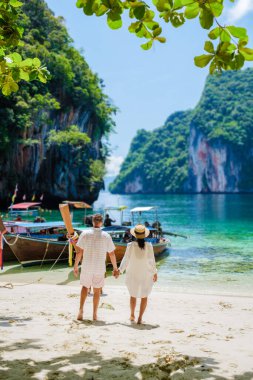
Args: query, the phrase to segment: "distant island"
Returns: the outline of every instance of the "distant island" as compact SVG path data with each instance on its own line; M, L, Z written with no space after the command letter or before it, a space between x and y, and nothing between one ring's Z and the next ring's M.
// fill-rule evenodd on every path
M20 91L7 97L0 96L0 116L1 120L0 137L0 191L1 207L10 206L15 187L17 189L15 201L27 200L43 198L44 205L48 207L56 207L61 200L67 199L84 200L90 203L97 199L99 192L103 186L103 177L105 173L105 161L108 153L108 149L103 137L108 135L114 124L112 117L115 112L115 108L104 93L102 80L90 69L88 64L79 51L73 47L73 42L68 33L62 17L55 17L44 0L29 0L22 6L21 21L24 32L23 38L24 44L19 50L24 58L38 57L50 72L51 78L46 84L37 81L20 83Z
M143 129L139 130L131 144L129 152L122 166L119 174L110 185L110 192L123 194L132 193L227 193L253 192L253 68L236 72L230 71L218 76L208 76L203 93L199 102L193 110L173 113L166 121L165 125L150 132Z

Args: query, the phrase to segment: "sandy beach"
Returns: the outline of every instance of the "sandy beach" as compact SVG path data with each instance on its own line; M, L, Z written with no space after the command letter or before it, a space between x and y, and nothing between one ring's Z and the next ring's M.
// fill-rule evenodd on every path
M12 288L0 288L1 307L0 320L0 379L48 379L155 379L253 379L253 350L252 346L253 336L253 298L246 296L235 296L171 293L167 290L158 288L151 295L145 318L145 324L140 326L129 322L128 295L125 287L120 285L107 285L104 290L105 294L101 299L98 322L91 321L92 311L92 297L88 298L83 322L76 321L79 299L79 287L38 284L20 286Z

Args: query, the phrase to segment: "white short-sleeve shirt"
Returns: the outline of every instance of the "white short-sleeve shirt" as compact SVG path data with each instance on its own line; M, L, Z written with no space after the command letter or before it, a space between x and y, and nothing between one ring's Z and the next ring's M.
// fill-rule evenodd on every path
M82 270L88 273L97 274L104 274L106 270L106 254L111 252L115 250L115 246L110 235L104 231L99 228L94 228L82 232L77 242L77 246L84 250L82 262Z

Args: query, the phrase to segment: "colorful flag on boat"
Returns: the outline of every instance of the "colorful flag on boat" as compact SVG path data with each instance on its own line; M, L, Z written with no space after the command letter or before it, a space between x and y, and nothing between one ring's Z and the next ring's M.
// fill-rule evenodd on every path
M40 201L42 201L44 197L44 194L42 194L40 198Z
M35 194L36 193L34 193L31 200L34 201L35 201L35 196L36 198Z
M18 184L16 184L13 196L12 197L12 202L13 204L17 195L18 189Z
M26 199L26 194L24 194L22 198L24 202Z

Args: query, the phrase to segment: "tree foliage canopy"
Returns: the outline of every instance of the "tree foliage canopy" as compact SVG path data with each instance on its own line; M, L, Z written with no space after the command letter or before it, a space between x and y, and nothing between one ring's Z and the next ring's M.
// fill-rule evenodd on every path
M20 15L20 7L24 4L17 0L4 0L0 2L0 89L4 95L9 96L12 92L16 92L19 88L18 82L23 81L31 81L36 79L44 83L45 83L49 77L49 72L45 66L42 66L41 61L36 57L23 59L21 55L16 50L16 48L24 46L24 44L21 40L25 29L21 26L19 15Z
M152 6L146 2L138 0L77 0L76 5L83 10L84 14L88 16L94 15L99 17L106 16L108 26L112 29L117 29L123 26L122 15L127 12L131 22L128 28L129 32L134 34L138 37L147 40L140 46L145 50L150 49L155 41L162 43L166 43L166 38L162 36L162 23L169 23L172 27L177 28L181 26L188 20L198 18L201 28L208 30L208 39L204 45L205 53L194 58L195 65L199 67L204 67L208 65L210 73L219 72L223 70L237 70L243 67L245 61L253 61L253 50L248 47L248 38L246 29L241 27L221 25L218 19L222 14L224 6L224 0L152 0ZM161 21L157 21L158 16Z

